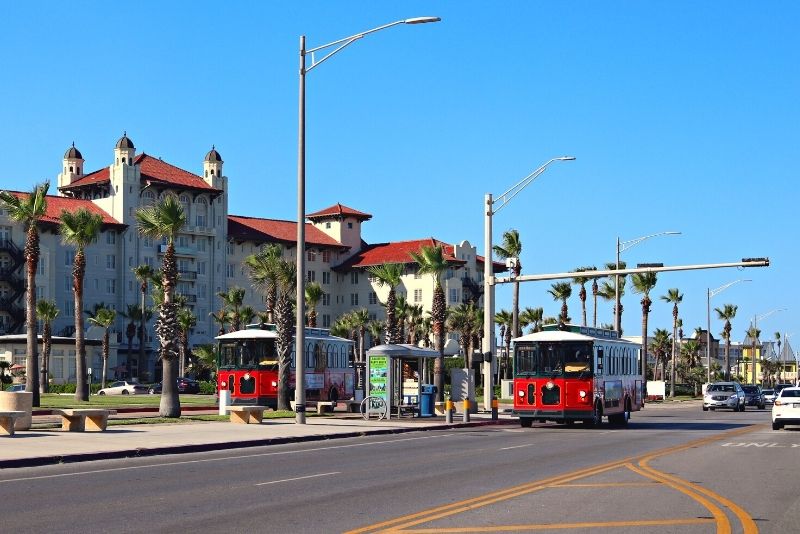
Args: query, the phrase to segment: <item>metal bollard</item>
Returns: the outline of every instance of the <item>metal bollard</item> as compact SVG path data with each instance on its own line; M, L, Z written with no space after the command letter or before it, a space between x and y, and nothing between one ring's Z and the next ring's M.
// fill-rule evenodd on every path
M494 397L491 401L491 419L493 420L497 420L498 418L498 400Z
M463 407L464 411L463 418L463 422L467 423L470 422L470 403L469 399L465 399L463 402Z
M449 399L445 401L445 408L446 424L452 424L453 420L454 405L453 401Z

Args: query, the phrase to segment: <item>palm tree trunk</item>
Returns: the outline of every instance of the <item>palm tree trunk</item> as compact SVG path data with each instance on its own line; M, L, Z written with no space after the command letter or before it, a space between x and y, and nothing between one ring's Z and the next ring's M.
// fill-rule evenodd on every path
M648 317L650 309L650 299L645 295L641 302L642 302L642 372L643 380L647 381L647 369L648 347L648 340L647 336L648 328ZM654 374L653 378L655 378L655 369Z
M140 286L141 296L141 309L139 349L139 359L137 365L137 375L141 366L145 360L145 350L146 328L146 315L145 311L146 301L147 281L143 281ZM129 351L128 360L132 359ZM128 367L130 367L130 361L128 363ZM130 369L127 370L130 374Z
M597 326L597 303L598 289L597 279L595 278L592 285L593 303L593 327L596 328Z
M160 352L163 372L162 391L159 412L159 416L175 418L180 417L181 411L177 385L178 344L177 307L174 302L174 289L177 276L174 243L170 242L164 257L162 270L164 279L164 300L160 308L158 323L156 329L159 338Z
M49 321L44 324L42 339L43 338L42 346L43 350L42 359L42 376L40 381L39 388L41 393L47 393L49 389L49 358L51 350L52 327Z
M514 282L512 308L513 306L512 315L512 333L514 338L520 337L519 316L519 281Z
M103 365L101 379L101 388L106 388L106 379L108 367L109 349L109 332L106 327L104 334L102 351L103 357Z
M35 222L28 227L25 250L27 283L26 300L26 345L28 357L26 361L26 392L32 392L32 407L40 406L37 330L36 303L36 273L39 257L39 237Z
M676 361L676 353L677 331L677 321L674 319L673 326L672 353L671 356L670 383L670 397L674 399L675 393L675 381L676 375L675 371Z
M88 401L89 397L89 390L87 382L87 363L86 359L84 325L83 312L83 284L86 260L84 251L79 248L75 257L73 271L73 287L75 307L74 312L75 329L76 361L76 386L75 401Z

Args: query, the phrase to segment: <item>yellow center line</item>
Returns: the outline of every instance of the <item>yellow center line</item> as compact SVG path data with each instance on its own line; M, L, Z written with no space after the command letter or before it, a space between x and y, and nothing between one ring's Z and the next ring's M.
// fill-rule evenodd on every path
M427 529L395 530L392 531L413 534L439 534L443 533L494 532L523 531L531 531L565 529L606 528L664 526L702 524L714 522L712 518L680 518L678 519L621 521L544 524L531 524L477 527L435 528Z
M654 473L649 470L640 469L628 463L626 467L645 477L660 481L666 485L688 496L692 499L698 502L711 512L717 525L717 534L730 534L731 530L731 526L726 514L717 506L712 502L700 495L691 491L675 482L668 479L659 472Z
M658 486L663 484L657 481L652 482L630 482L608 483L595 483L573 484L556 484L549 486L552 488L591 488L614 487L627 487L650 486Z

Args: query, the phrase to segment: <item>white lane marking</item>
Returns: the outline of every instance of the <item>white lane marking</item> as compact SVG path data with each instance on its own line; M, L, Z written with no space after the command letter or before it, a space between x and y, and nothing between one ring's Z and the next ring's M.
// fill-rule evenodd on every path
M534 444L530 443L532 444L526 444L522 445L500 448L497 450L507 450L520 448L532 446Z
M340 474L342 472L332 472L328 473L324 473L292 478L272 481L260 483L256 483L255 486L261 486L287 482L300 480Z
M93 470L80 472L24 477L4 480L0 480L0 484L4 483L35 480L58 478L71 476L95 474L120 471L153 468L158 468L164 466L170 466L240 459L305 453L339 449L380 445L417 440L441 438L452 436L458 434L451 433L447 434L389 440L369 443L351 444L291 451L282 451L236 456L229 456L217 458L190 460L153 464Z

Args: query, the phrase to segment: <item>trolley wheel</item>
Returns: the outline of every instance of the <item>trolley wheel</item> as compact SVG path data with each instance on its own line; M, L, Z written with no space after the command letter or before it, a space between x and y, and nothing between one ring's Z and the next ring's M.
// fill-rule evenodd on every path
M520 423L521 427L526 428L531 428L532 426L533 420L532 418L524 417L520 417Z
M772 424L772 429L775 430L780 430L783 428L783 424L777 421L774 421Z

